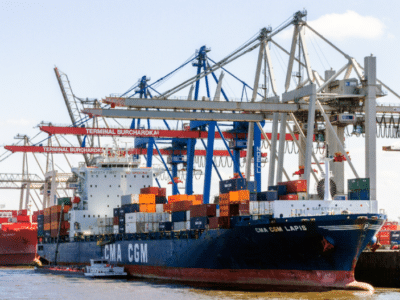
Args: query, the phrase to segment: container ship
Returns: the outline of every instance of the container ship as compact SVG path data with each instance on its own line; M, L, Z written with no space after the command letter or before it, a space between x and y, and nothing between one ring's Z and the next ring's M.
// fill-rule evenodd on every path
M37 258L37 227L36 218L40 211L34 213L34 215L28 215L27 210L0 210L0 265L3 266L31 265Z
M169 280L198 285L249 290L254 289L266 290L271 288L298 289L350 289L371 290L371 285L357 282L354 277L354 268L361 253L384 223L386 216L378 213L377 202L368 198L369 178L349 179L349 198L345 197L334 200L307 200L307 180L281 182L266 191L255 193L255 183L239 177L219 182L220 194L213 204L203 203L202 195L172 195L167 197L165 188L153 187L154 168L139 168L139 163L132 158L102 155L91 168L83 165L72 170L77 188L70 204L54 205L44 210L43 215L38 216L38 253L44 263L70 266L88 265L91 259L108 259L111 263L123 266L130 276L155 279Z

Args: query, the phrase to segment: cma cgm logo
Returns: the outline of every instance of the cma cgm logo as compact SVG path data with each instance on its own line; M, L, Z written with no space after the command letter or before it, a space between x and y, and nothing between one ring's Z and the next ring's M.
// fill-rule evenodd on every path
M140 243L140 244L136 243L134 244L129 244L127 253L122 253L120 244L117 245L113 244L105 245L104 252L104 257L105 259L109 259L111 261L122 261L122 256L123 254L127 255L129 262L143 263L147 263L148 261L148 257L147 244Z

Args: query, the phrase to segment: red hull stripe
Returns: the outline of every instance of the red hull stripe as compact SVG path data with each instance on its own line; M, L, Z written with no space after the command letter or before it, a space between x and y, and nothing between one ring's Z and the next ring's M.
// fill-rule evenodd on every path
M32 264L36 258L36 254L34 253L29 253L25 254L1 254L0 257L0 266L4 266L27 265Z
M350 271L310 271L288 270L230 270L226 269L220 270L189 268L172 268L132 265L124 265L130 276L159 279L198 283L207 283L221 286L226 285L231 286L244 287L249 289L272 286L282 286L302 288L325 288L362 290L373 291L373 287L365 283L357 282L354 277L354 272Z

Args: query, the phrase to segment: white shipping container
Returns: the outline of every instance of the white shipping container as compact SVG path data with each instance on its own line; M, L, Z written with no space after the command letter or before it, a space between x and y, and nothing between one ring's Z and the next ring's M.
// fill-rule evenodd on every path
M186 230L190 230L191 228L190 229L191 225L190 223L192 222L189 221L184 222L186 223Z
M220 217L220 209L216 209L216 217Z
M121 205L138 204L139 204L139 194L131 194L129 195L125 195L121 196Z
M249 208L251 216L252 215L258 215L259 213L259 203L261 202L257 201L250 201L249 204L250 202Z
M148 222L149 217L149 213L144 213L136 212L134 213L127 213L125 216L126 220L124 221L127 223L143 223Z
M186 220L190 220L190 211L186 211Z
M188 222L174 222L173 225L173 229L174 231L185 230L186 228L186 223ZM190 222L189 223L190 225Z
M125 232L128 233L136 233L137 231L137 223L126 223L125 226Z
M153 217L153 221L154 223L159 222L163 222L163 218L161 217L163 217L162 214L164 213L155 213Z
M153 223L138 223L136 224L137 226L137 233L148 233L150 230L150 225L148 225Z
M119 232L119 225L114 225L113 228L113 232L114 234L118 234Z
M164 205L162 204L156 204L156 212L159 213L163 213L164 211Z
M307 193L303 192L299 192L297 193L298 197L298 200L308 200L307 197Z
M152 231L154 232L158 232L159 230L159 222L154 222L152 225Z
M113 218L105 218L105 225L108 226L112 226L113 224Z
M154 214L156 213L147 213L148 217L148 219L149 220L145 221L150 223L154 222Z
M166 212L164 213L162 213L162 222L170 222L171 220L171 214Z

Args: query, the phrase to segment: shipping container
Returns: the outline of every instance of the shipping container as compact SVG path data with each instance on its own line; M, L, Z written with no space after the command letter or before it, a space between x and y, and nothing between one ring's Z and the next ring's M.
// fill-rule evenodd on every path
M260 192L256 194L257 196L257 201L273 201L278 200L278 192L274 190L272 190L270 191Z
M285 195L279 196L279 200L298 200L298 195L296 194L289 194Z
M181 221L183 222L173 222L172 229L173 230L175 231L186 230L186 221Z
M136 233L137 231L137 223L126 223L125 226L125 233Z
M354 191L350 191L348 194L349 201L350 200L370 200L370 191L368 190L358 190Z
M190 219L190 229L206 229L206 228L208 224L208 217L204 216L200 217L195 217Z
M181 211L177 212L172 212L171 215L171 221L175 223L178 222L183 222L187 220L186 217L186 211Z
M285 186L286 186L287 190L287 193L294 193L303 192L307 192L307 180L301 179L303 180L298 180L283 182L279 182L278 185Z
M119 225L114 225L113 228L113 234L118 234L119 232Z
M172 204L171 211L173 212L186 211L190 210L191 204L192 206L192 201L181 201L177 202L173 202Z
M249 204L249 211L251 215L258 215L259 213L259 201L251 201Z
M201 217L206 216L211 217L216 216L216 204L203 204L201 205L191 206L190 209L190 216L191 218L196 217Z
M278 195L278 197L284 195L288 194L287 193L287 189L286 185L276 185L274 186L270 186L269 185L268 190L273 190L277 191Z
M144 212L151 213L156 212L156 205L154 204L140 204L140 212Z
M370 188L370 182L369 178L358 178L354 179L348 179L348 192L360 190L369 190Z
M156 204L155 199L155 195L153 194L140 194L139 197L139 202L141 205L144 204L150 204L154 205Z
M171 231L172 229L172 222L160 222L159 225L159 231Z
M166 188L152 187L144 187L146 188L141 188L140 191L141 194L152 194L156 196L165 197L166 195Z
M250 193L250 201L257 201L257 193Z
M336 195L332 198L335 200L341 200L342 201L347 200L347 195Z
M138 204L139 204L139 194L131 194L129 195L125 195L121 196L121 205Z
M119 217L119 208L114 208L113 211L113 216L115 217Z
M299 192L297 193L298 199L299 200L308 200L307 193L305 192Z
M156 212L159 213L163 213L164 211L164 204L156 204Z
M167 203L167 198L164 196L156 196L156 204L163 204Z

